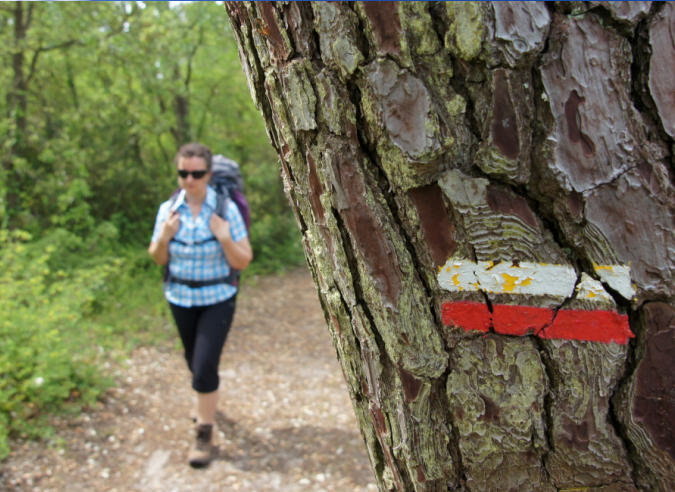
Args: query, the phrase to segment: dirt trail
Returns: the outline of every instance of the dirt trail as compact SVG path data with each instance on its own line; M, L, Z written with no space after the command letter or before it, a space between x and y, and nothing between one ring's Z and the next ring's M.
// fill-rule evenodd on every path
M42 492L206 491L363 491L376 489L364 445L356 426L343 377L322 314L310 274L305 269L284 276L263 278L255 288L243 290L221 364L221 390L216 459L206 470L192 470L186 463L186 454L193 437L192 423L187 418L191 404L190 381L181 353L170 345L138 349L117 373L117 384L96 411L67 422L56 422L57 434L64 446L51 449L39 443L14 443L13 452L0 468L0 490Z

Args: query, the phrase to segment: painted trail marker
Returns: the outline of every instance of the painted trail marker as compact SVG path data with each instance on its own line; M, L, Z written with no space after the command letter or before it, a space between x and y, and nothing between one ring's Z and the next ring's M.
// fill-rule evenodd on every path
M442 319L447 326L457 326L467 331L475 330L487 332L492 328L498 333L517 336L523 336L529 333L548 339L571 339L585 341L626 344L634 335L630 330L627 315L622 315L613 310L607 310L606 306L614 302L601 283L583 274L582 280L576 288L576 299L596 304L598 309L584 310L561 309L556 312L552 308L501 304L492 304L492 313L484 303L468 301L448 302L443 304ZM517 264L503 262L496 265L492 262L475 262L451 259L439 270L438 279L441 288L454 292L471 291L532 296L551 296L563 300L573 295L577 279L576 271L570 266L522 262ZM635 294L628 267L618 265L608 266L594 265L599 277L623 296L630 298Z

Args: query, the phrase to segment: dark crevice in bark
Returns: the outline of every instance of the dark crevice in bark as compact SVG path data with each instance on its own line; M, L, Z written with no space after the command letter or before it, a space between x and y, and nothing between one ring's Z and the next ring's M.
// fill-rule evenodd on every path
M482 290L478 291L481 293L484 298L486 304L490 313L492 314L494 312L493 307L492 301L491 300L486 292ZM492 325L489 330L493 333L494 333L494 329Z
M289 35L287 37L292 51L296 56L296 57L300 55L299 51L296 46L293 35ZM277 2L270 2L274 10L282 21L283 22L285 17L285 14L282 9L281 12ZM283 23L286 25L284 26L287 33L288 34L290 30L287 23Z
M429 1L429 8L428 8L433 28L437 36L441 46L445 46L445 37L449 28L447 27L445 13L440 10L445 8L444 2L436 1Z
M612 394L608 399L609 411L607 412L609 425L614 428L618 437L623 443L626 450L626 457L632 468L630 476L634 486L639 490L637 477L638 471L641 467L636 457L639 453L631 441L625 428L618 419L614 398L617 393L620 389L625 378L625 377L618 381ZM629 356L633 351L632 346L629 350Z
M314 40L315 47L315 51L314 55L312 59L313 61L320 62L323 67L324 64L321 49L320 42L320 38L319 34L315 28L312 31L311 35ZM314 20L313 11L310 9L312 13L312 22ZM313 26L315 23L313 22Z
M381 355L381 360L383 368L387 365L392 365L386 350L384 341L377 329L373 316L365 299L363 294L357 260L351 242L347 229L337 209L333 208L331 209L337 223L337 227L340 232L342 244L349 267L357 305L361 307L370 325L376 343ZM386 462L385 452L378 438L375 441L376 447L375 451L378 460L377 467L374 471L381 482ZM336 284L336 288L351 320L352 314L342 292ZM355 336L356 345L360 355L361 353L361 345L359 339Z
M474 103L468 87L470 83L466 77L462 76L463 68L460 64L460 60L449 55L453 64L453 76L449 81L450 85L454 91L462 97L466 101L465 112L466 119L469 124L469 129L477 141L474 147L475 149L482 141L482 124L478 120L475 113Z
M352 278L352 284L354 288L354 292L357 305L361 307L370 325L378 347L383 357L388 359L385 342L377 329L376 323L363 293L358 265L358 261L345 225L337 209L333 208L332 212L335 218L340 233L343 246ZM349 312L348 305L342 293L338 288L342 300ZM362 350L359 343L359 351Z
M291 207L299 223L300 231L303 236L308 229L307 224L297 203L291 203ZM287 170L288 174L288 178L290 182L293 186L297 187L296 181L290 166L282 164L282 167ZM291 202L293 199L298 200L295 192L292 188L289 192L291 196Z
M556 2L554 1L545 1L544 3L548 10L552 18L555 13L557 13L556 6ZM548 35L547 37L547 43L548 41Z
M251 55L248 59L250 64L251 57L255 64L255 69L259 76L255 91L261 111L266 124L270 129L274 128L274 120L271 106L267 98L262 96L267 93L264 87L265 72L258 55L252 33L253 29L248 16L244 19L249 34L247 38L248 45L253 48L247 51ZM278 155L281 155L279 143L272 140L272 145ZM244 39L244 34L238 28L240 37ZM236 22L232 22L233 27L236 27Z
M545 436L547 443L548 451L541 454L541 466L547 475L550 482L550 474L546 465L546 458L549 453L553 451L555 441L553 435L553 421L552 412L554 401L557 397L555 391L556 383L559 379L556 376L556 372L554 367L545 348L543 339L537 336L529 337L537 348L548 379L548 390L544 397L544 408L543 414L546 425ZM557 314L557 310L554 314L554 319Z
M452 439L449 439L448 448L453 461L455 475L462 489L467 481L467 472L462 457L461 451L459 445L460 440L459 431L454 419L454 415L451 409L449 399L447 393L447 388L448 380L452 371L452 352L450 349L449 353L450 355L448 365L444 373L438 378L442 389L441 399L443 403L443 408L447 409L446 414L447 421L451 428Z
M619 21L612 16L611 10L604 6L604 5L598 5L592 6L583 13L592 13L598 17L604 27L612 29L616 32L625 37L630 39L630 37L636 32L631 29L627 23ZM654 5L653 4L652 9L653 11Z
M623 377L618 381L612 394L608 400L609 404L609 416L610 422L623 442L627 452L627 458L632 467L631 479L639 490L637 477L643 474L650 475L651 471L643 466L643 461L639 449L635 446L628 433L627 426L619 420L616 405L616 399L619 391L623 388L627 381L635 372L640 361L636 355L638 344L644 343L644 325L638 321L639 317L639 311L629 311L630 321L630 327L634 330L635 338L630 341L627 354ZM647 301L641 306L640 310L644 309L646 305L656 301ZM634 329L639 327L639 331Z
M367 449L370 449L374 455L373 472L380 481L384 471L385 458L383 449L379 440L374 440L374 448L370 447L365 435L362 431L361 436ZM354 405L359 406L368 407L369 398L361 391L357 390L350 394L354 400ZM342 292L337 284L335 284L335 291L339 294L341 303L352 321L352 315L347 302ZM323 296L318 295L321 304L327 326L330 326L329 314L330 310L327 305ZM359 338L354 334L354 340L356 352L361 355L361 344ZM345 363L340 356L340 352L338 348L337 342L334 338L334 346L340 364L344 366ZM317 277L315 277L315 285L319 285ZM367 410L362 408L363 413L367 416ZM348 388L350 387L349 382L345 381Z
M665 6L665 2L654 2L648 15L639 22L635 29L634 35L630 40L632 56L631 71L630 98L635 108L641 115L647 130L647 138L651 141L657 143L663 142L667 145L670 156L665 156L661 161L669 171L671 181L675 186L675 140L665 130L664 124L659 114L654 100L649 89L648 83L652 52L649 40L650 31L649 26L650 22Z
M343 4L355 14L358 21L358 27L356 43L364 58L363 65L366 66L378 57L377 50L371 46L366 34L366 29L365 22L355 4L355 2L343 2Z

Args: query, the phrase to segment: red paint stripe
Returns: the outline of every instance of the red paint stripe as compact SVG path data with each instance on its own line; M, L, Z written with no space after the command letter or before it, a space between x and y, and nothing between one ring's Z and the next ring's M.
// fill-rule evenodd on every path
M454 326L459 327L467 331L476 330L484 332L488 332L492 324L490 312L485 304L477 302L465 301L459 302L447 302L442 305L442 320L446 326Z
M629 329L628 315L621 315L613 311L588 311L560 310L557 314L555 321L540 334L541 338L575 340L624 344L635 336Z
M627 315L621 315L614 311L559 310L551 325L553 314L552 309L535 307L494 304L492 315L485 304L477 302L462 301L460 302L445 302L442 307L442 318L445 325L458 327L467 331L476 330L487 333L492 325L497 333L520 336L532 333L546 339L561 339L626 344L634 335L630 330Z
M493 307L493 324L494 328L497 333L517 336L523 336L530 332L536 335L546 326L550 324L553 319L553 311L548 308L495 304Z

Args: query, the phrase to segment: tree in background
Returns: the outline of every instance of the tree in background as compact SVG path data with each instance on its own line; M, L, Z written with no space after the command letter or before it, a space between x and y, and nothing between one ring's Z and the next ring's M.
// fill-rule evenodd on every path
M311 2L225 2L251 92L282 163L283 185L303 235L305 250L380 490L551 491L555 490L664 491L675 490L675 197L672 150L675 124L675 8L671 3L643 2Z
M147 244L159 204L170 196L176 186L173 156L179 145L195 139L241 163L253 214L252 242L257 259L271 268L296 263L302 256L293 217L282 192L276 155L266 142L265 129L247 94L246 79L241 72L226 13L221 5L205 2L182 4L170 9L168 2L98 2L0 2L0 214L0 227L27 230L37 237L56 228L83 237L102 227L124 244Z

